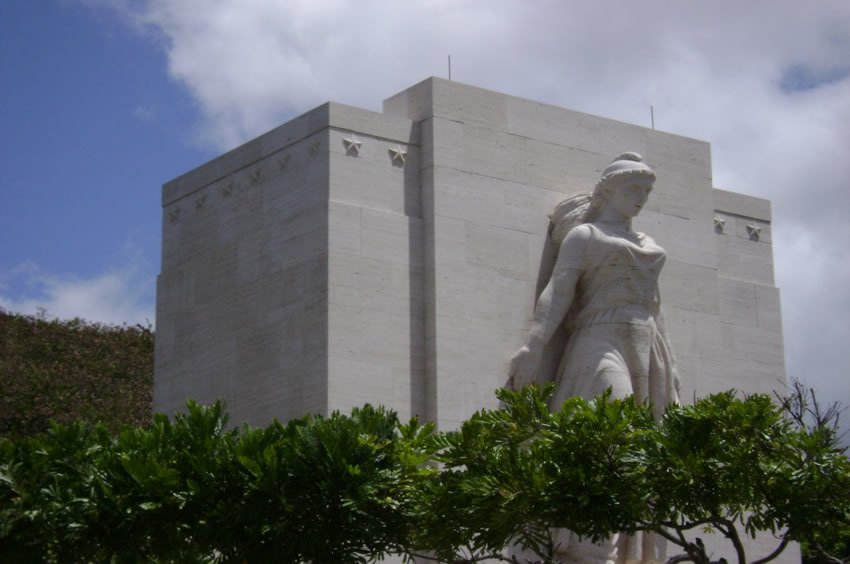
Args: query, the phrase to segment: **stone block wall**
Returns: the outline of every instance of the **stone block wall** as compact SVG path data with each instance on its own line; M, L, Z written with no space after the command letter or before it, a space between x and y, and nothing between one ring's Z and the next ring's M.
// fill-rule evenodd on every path
M203 402L224 399L235 422L266 423L276 416L327 411L328 246L329 134L326 124L330 105L325 105L163 186L163 237L162 270L158 280L154 410L170 412L180 409L188 398Z
M418 190L418 126L410 122L330 102L166 184L163 188L163 239L162 270L158 280L155 411L172 412L181 408L188 398L206 402L224 398L234 421L265 425L276 417L283 420L307 413L324 413L369 402L393 406L406 418L421 399L422 350L421 257L421 215Z
M419 184L419 125L409 120L332 103L330 139L329 239L328 304L328 408L348 411L352 407L368 403L392 406L404 420L423 411L424 313L422 274L422 214Z

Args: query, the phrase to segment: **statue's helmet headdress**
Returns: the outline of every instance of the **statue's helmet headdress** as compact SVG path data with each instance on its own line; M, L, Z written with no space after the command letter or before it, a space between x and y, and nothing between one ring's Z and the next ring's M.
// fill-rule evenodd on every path
M634 152L626 152L617 156L604 170L601 176L597 182L597 187L609 187L617 185L630 178L636 176L648 178L654 181L656 177L653 169L643 161L643 157L639 154Z

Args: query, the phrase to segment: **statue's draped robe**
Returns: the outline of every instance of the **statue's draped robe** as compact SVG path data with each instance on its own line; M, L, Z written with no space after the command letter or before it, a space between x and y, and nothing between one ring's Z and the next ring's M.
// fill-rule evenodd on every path
M661 415L666 405L678 402L678 373L661 315L658 279L666 258L665 251L646 235L613 231L603 225L588 224L592 235L579 265L560 260L555 267L577 269L582 273L578 280L572 304L563 324L567 337L550 341L549 347L560 346L560 359L554 374L544 372L537 381L555 381L557 385L551 407L558 408L568 397L577 396L590 400L610 387L614 397L621 398L633 393L638 401L650 401L657 417ZM579 539L568 531L558 530L556 534L561 558L567 562L605 563L648 562L662 559L665 551L663 540L654 535L616 535L607 542L595 545ZM558 352L544 350L544 359L554 357Z
M558 263L558 268L575 268L583 273L578 279L572 304L564 322L568 337L554 380L558 386L552 407L558 407L567 397L578 396L591 399L611 387L615 398L634 393L638 401L650 400L659 415L667 404L678 401L678 374L661 315L658 279L666 259L665 251L650 237L639 233L622 234L594 224L587 224L591 233L581 264Z

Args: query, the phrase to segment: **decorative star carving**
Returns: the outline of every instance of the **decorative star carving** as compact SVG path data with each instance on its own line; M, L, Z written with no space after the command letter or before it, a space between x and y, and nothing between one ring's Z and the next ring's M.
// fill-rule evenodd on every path
M398 166L403 167L406 161L407 150L403 149L399 144L394 148L390 148L388 151L390 155L393 166Z
M194 205L195 203L195 208L198 210L202 209L205 205L207 196L203 195L201 196L195 200Z
M226 185L227 186L222 187L222 188L221 192L224 197L229 197L232 193L234 189L234 184L235 183L231 182Z
M360 146L361 148L362 142L352 133L351 137L347 137L343 138L343 143L345 147L346 154L355 156L359 156Z
M748 224L746 227L750 239L756 241L760 240L761 226L754 224Z
M279 167L279 171L283 171L287 170L289 165L290 155L286 155L281 158L277 160Z
M310 142L309 142L308 146L308 150L310 154L310 155L314 155L318 153L321 144L320 140L317 139Z
M258 168L254 172L249 175L251 185L255 185L259 184L260 181L262 176L262 170Z
M718 233L722 233L724 232L726 220L718 216L714 216L714 223L715 231Z
M169 213L169 217L172 223L177 222L180 216L180 211L181 211L179 206L176 206L170 210Z

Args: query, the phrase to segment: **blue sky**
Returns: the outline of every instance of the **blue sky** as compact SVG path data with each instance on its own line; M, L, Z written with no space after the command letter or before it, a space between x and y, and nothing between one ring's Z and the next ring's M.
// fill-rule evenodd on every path
M150 305L154 298L152 279L157 269L160 225L159 184L213 156L216 150L193 143L190 132L199 118L198 106L186 90L168 77L165 54L150 38L133 32L129 24L112 13L72 3L12 1L0 3L0 64L3 86L0 90L0 122L5 133L0 140L0 241L0 296L19 303L46 297L45 307L53 306L45 292L85 280L91 281L111 274L145 278L132 290L139 303L119 308L116 315L96 309L90 314L111 322L123 322L122 315L133 314L131 322L140 321L138 311L147 309L146 318L153 320ZM62 303L58 315L87 315L85 310L76 311L71 303ZM92 307L91 299L81 299L80 307Z
M824 396L850 404L850 386L844 353L850 338L850 221L850 158L850 1L823 0L805 5L789 0L678 2L647 0L638 9L613 0L435 0L428 2L317 0L7 0L0 2L0 254L0 308L31 313L42 307L51 315L114 323L153 323L155 277L159 269L160 184L328 99L377 110L382 99L431 75L446 76L446 54L452 54L453 78L462 82L646 126L652 104L657 128L711 142L715 186L771 199L777 284L781 288L788 373L816 385Z

